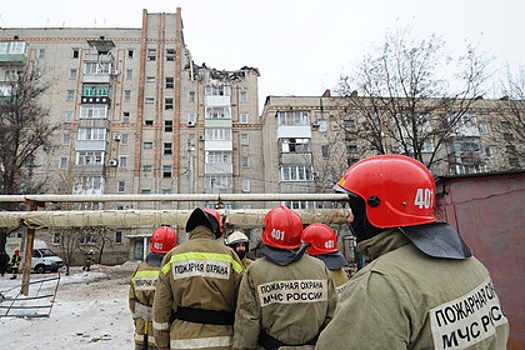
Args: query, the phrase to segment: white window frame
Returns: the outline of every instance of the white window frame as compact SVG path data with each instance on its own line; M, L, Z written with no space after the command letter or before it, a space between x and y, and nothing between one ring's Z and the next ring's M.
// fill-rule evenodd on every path
M67 169L68 163L68 157L60 157L60 161L59 166L60 169Z
M127 168L127 162L128 156L121 155L120 157L119 155L119 168Z
M206 151L205 154L205 160L206 164L231 164L232 162L232 152L228 151Z
M104 155L102 151L79 151L77 152L76 153L76 158L75 165L80 166L102 165L104 161Z
M248 122L248 113L242 113L240 116L240 123L243 124L247 124Z
M82 119L107 119L108 113L108 106L106 105L84 105L80 107L80 114L79 118Z
M242 183L242 191L245 192L249 192L251 191L251 187L250 180L243 180Z
M206 140L211 141L230 141L232 138L232 129L230 128L206 128L205 132L206 136Z
M106 140L106 136L107 130L103 128L79 128L78 136L78 140Z
M286 166L282 166L280 170L281 174L281 181L309 181L313 180L312 170L312 166L304 166L288 165Z

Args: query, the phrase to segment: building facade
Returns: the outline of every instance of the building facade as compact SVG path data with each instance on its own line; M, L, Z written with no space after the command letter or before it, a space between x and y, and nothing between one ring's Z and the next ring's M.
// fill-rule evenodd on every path
M35 66L41 73L41 79L52 85L39 102L50 109L50 122L62 125L55 138L56 148L53 153L40 155L41 176L47 176L50 192L66 194L149 194L238 193L263 192L261 142L261 125L258 114L258 70L246 66L234 71L226 71L195 64L184 40L180 7L176 13L149 13L144 9L142 28L0 28L0 92L8 96L11 82L19 70ZM197 205L215 207L217 203L174 202L130 203L114 203L80 207L80 209L189 209ZM142 234L123 228L116 231L114 242L129 237L137 244L136 251L141 251ZM228 209L257 208L258 204L240 202L222 204ZM150 235L152 230L146 227L143 234Z

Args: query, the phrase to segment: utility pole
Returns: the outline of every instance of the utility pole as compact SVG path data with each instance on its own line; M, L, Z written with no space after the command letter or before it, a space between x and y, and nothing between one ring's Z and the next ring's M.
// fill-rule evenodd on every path
M29 287L31 268L33 251L35 234L36 230L31 228L27 229L26 245L25 250L23 267L22 286L21 291L23 295L28 296L29 292ZM26 200L26 204L30 205L30 211L37 211L39 207L44 207L45 203L33 200Z

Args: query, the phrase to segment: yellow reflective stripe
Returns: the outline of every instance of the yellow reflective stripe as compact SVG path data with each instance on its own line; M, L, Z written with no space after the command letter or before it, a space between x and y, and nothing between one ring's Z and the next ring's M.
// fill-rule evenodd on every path
M212 253L194 252L185 253L177 254L172 256L169 262L162 267L162 273L165 274L170 270L172 262L183 261L192 259L195 260L213 260L218 261L227 262L231 263L233 268L236 272L240 274L243 270L242 265L236 262L232 256L225 254Z
M159 275L160 271L158 270L141 270L137 272L134 277L132 277L131 281L134 283L135 278L138 277L155 277Z
M191 339L171 340L170 345L171 349L197 349L217 347L229 347L233 345L233 336L222 336L218 337L201 338Z

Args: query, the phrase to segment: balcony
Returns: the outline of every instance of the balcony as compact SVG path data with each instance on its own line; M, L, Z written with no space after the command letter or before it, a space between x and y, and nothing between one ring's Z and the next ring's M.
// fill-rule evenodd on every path
M214 151L212 150L221 151L232 151L233 149L233 144L231 140L206 140L205 143L205 147L206 151Z
M220 106L230 106L230 96L220 95L207 95L205 98L205 104L207 107Z
M106 140L76 140L75 149L77 151L103 151L108 152L108 141Z
M206 163L205 166L205 173L206 175L210 174L225 175L232 175L233 173L233 167L232 163Z
M0 43L0 66L5 65L25 65L27 62L27 43L22 41L4 41Z

